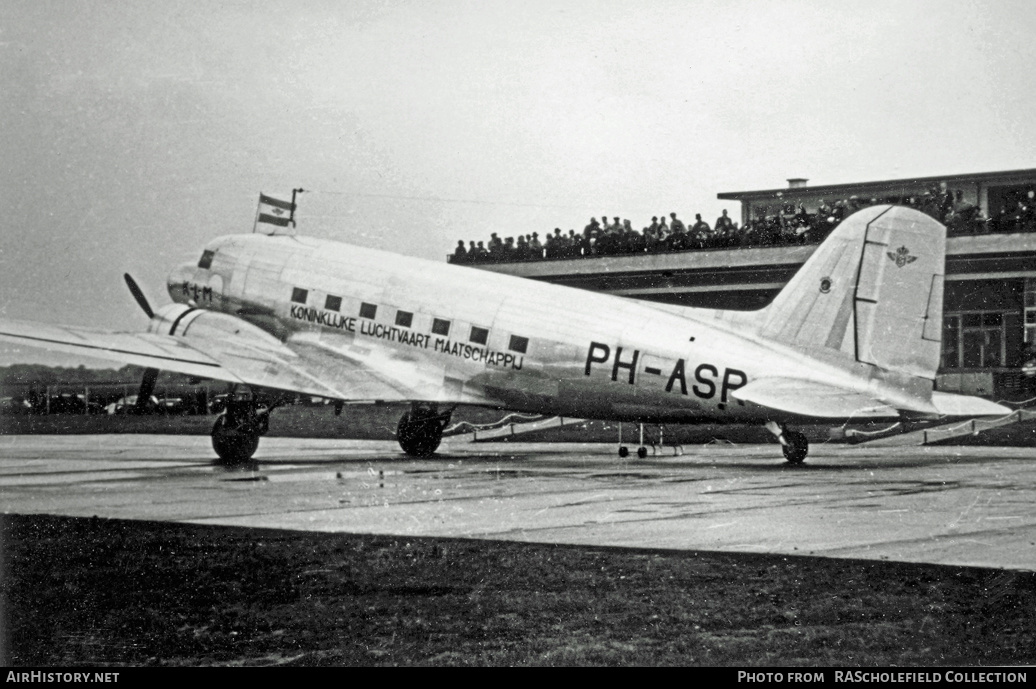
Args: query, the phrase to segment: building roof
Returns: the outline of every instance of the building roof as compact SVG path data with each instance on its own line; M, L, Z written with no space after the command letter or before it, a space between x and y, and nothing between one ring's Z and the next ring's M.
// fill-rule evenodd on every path
M961 174L848 183L815 186L785 187L763 190L725 192L717 194L717 198L733 200L772 198L779 192L784 196L811 195L820 193L834 195L871 188L884 190L908 187L926 186L946 182L951 186L955 183L968 183L1005 181L1031 181L1036 183L1036 168L1017 170Z

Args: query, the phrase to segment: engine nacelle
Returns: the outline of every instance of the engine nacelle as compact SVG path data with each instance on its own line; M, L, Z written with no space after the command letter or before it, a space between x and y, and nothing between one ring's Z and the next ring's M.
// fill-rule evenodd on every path
M170 304L159 309L149 324L148 332L158 334L176 336L190 342L195 339L204 344L218 343L225 344L236 341L245 348L256 347L271 351L276 351L292 356L291 352L285 349L281 340L262 329L234 315L193 307L183 304ZM205 352L205 347L200 345L199 349Z
M181 320L190 312L195 310L185 304L169 304L158 309L150 321L148 328L149 333L165 335L174 334L173 329L179 329Z

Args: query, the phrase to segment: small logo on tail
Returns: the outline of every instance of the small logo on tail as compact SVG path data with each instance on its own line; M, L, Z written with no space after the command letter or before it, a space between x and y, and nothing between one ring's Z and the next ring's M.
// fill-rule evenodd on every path
M916 256L912 256L909 251L905 246L901 246L896 252L887 252L888 258L894 262L899 269L910 263L914 262L917 258Z

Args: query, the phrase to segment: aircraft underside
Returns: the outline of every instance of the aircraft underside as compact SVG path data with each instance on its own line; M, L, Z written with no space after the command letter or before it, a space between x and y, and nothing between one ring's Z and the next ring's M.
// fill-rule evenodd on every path
M227 397L226 409L217 417L211 431L212 446L220 460L231 465L249 461L257 450L261 437L269 431L271 411L291 399L274 391L242 392L236 391ZM396 429L397 441L404 452L410 456L424 458L433 456L440 444L456 405L445 405L432 402L412 402L409 410L401 416ZM802 464L808 453L808 440L803 433L792 430L788 425L768 420L764 425L781 444L784 456L790 464ZM665 446L662 420L627 418L623 421L638 423L641 433L636 455L642 459L648 455L648 443L653 447ZM657 425L659 429L658 442L644 443L644 425ZM626 458L631 451L619 438L618 455ZM343 405L339 402L335 406L335 415L342 413ZM698 422L716 422L720 420L696 418ZM673 444L674 452L680 449L679 444Z

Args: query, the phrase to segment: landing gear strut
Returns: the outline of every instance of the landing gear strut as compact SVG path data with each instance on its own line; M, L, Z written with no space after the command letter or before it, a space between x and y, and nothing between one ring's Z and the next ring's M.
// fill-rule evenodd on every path
M414 403L409 411L404 414L400 420L397 429L397 439L402 449L409 455L419 457L426 457L432 455L440 444L444 428L449 422L453 410L439 412L437 404Z
M228 399L226 411L217 418L211 433L213 447L220 459L228 463L241 463L250 459L258 448L259 438L268 431L270 408L252 399L238 400L231 395Z
M781 425L772 421L766 423L765 427L776 436L778 440L781 444L783 453L788 463L795 465L802 464L808 453L808 440L805 435L800 432L792 431Z

